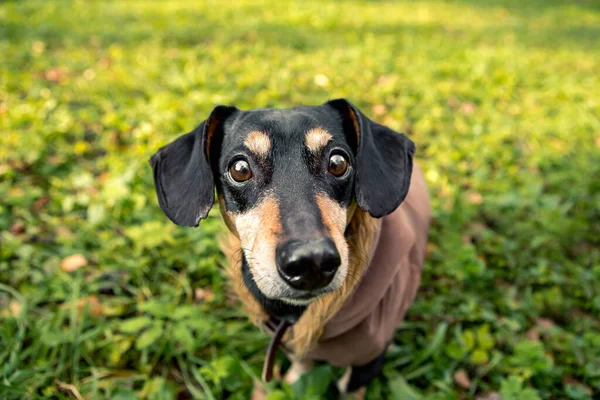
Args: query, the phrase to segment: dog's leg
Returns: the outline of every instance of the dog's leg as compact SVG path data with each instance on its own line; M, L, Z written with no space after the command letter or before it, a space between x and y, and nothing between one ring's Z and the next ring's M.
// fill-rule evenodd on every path
M382 371L385 355L385 351L366 365L360 366L349 367L337 384L340 395L340 399L364 399L366 394L366 385Z
M353 367L348 367L345 372L343 376L339 379L337 383L337 387L339 392L338 400L361 400L365 398L366 394L366 387L363 387L353 392L348 392L348 387L352 374Z
M311 360L294 360L291 365L289 369L286 373L283 380L289 384L292 384L298 380L303 374L312 370L314 366L314 362Z

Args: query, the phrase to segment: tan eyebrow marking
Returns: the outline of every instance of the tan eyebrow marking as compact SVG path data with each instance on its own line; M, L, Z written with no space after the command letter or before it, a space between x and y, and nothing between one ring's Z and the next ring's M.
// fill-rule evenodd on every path
M305 140L305 145L310 151L315 153L319 151L326 146L329 141L332 140L332 135L324 129L320 128L315 128L310 130L306 133Z
M248 134L244 140L245 146L252 152L258 155L262 156L266 156L271 148L271 141L267 134L263 132L259 131L253 131Z

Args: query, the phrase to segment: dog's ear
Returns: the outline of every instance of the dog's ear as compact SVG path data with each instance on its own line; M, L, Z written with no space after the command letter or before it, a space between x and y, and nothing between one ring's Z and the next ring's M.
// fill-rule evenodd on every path
M401 203L407 195L410 183L415 147L414 143L404 135L396 132L367 118L353 105L345 99L336 99L326 103L341 115L347 139L350 145L355 149L356 169L355 194L359 207L374 217L378 218L393 212Z
M238 109L234 107L218 106L210 114L209 118L192 131L179 137L171 143L159 149L149 160L152 167L156 192L160 206L168 218L176 224L183 226L198 226L200 221L206 217L214 202L214 179L211 164L211 145L220 146L220 137L223 132L223 122Z

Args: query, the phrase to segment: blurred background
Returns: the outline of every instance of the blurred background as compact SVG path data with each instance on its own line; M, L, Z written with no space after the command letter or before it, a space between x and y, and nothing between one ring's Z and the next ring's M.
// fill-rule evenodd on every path
M234 104L243 109L318 104L335 97L347 97L372 118L410 136L417 145L417 157L430 187L434 219L421 290L406 322L399 329L387 357L383 375L369 385L368 399L591 399L600 392L600 1L594 0L550 1L430 0L426 1L276 2L259 0L227 2L0 1L0 398L248 399L254 377L259 376L267 340L226 296L226 284L216 238L223 228L216 213L197 229L175 227L158 208L147 159L159 147L202 122L216 104ZM320 399L341 371L324 365L293 386L270 384L270 399Z

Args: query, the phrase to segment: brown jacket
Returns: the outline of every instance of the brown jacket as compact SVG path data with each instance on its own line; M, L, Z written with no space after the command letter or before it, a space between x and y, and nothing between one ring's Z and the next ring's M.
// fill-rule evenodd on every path
M411 185L407 197L397 210L382 219L381 229L374 249L369 256L370 261L367 269L354 292L333 318L327 322L316 347L305 355L306 359L323 360L337 366L358 366L366 364L383 352L393 336L395 329L403 319L408 309L413 302L420 283L427 242L430 219L430 209L428 192L422 171L415 164L411 180Z

